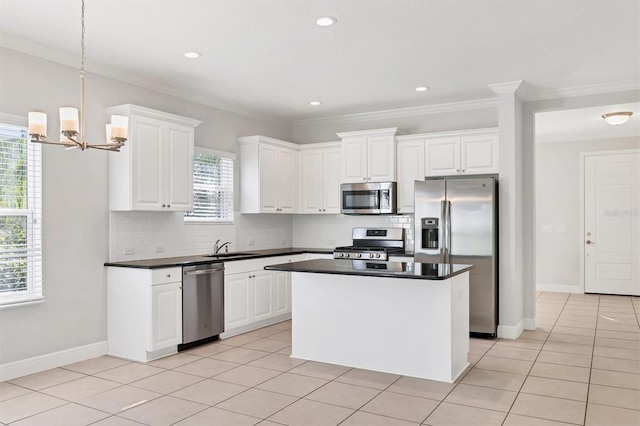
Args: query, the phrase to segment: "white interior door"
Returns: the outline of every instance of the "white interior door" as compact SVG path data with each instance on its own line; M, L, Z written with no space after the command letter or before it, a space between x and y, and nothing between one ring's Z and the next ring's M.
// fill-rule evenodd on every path
M585 264L585 292L613 294L640 295L640 175L640 152L629 152L612 154L590 155L584 157L584 226L583 244Z

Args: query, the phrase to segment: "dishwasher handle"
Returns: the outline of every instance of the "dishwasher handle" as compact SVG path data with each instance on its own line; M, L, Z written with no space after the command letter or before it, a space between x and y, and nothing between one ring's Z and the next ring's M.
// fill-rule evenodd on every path
M224 264L220 263L221 264L211 264L195 266L187 267L183 267L183 274L186 276L207 274L224 271Z

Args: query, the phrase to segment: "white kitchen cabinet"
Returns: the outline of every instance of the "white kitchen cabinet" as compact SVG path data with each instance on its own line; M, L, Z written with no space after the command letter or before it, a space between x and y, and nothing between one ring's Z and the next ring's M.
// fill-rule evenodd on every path
M194 129L201 121L129 104L107 108L107 113L129 116L128 140L120 153L109 157L110 185L110 209L122 211L190 211L193 205L193 177Z
M445 176L452 175L498 173L498 134L496 129L489 129L481 131L472 131L461 133L449 133L428 136L425 140L425 176Z
M238 138L240 146L240 159L241 213L295 213L297 208L299 154L297 145L262 136L251 136Z
M424 180L425 175L424 154L425 146L423 137L417 140L399 140L396 145L397 153L397 212L404 214L414 212L414 184L416 180Z
M398 132L397 128L390 128L365 131L338 133L342 141L344 167L343 182L383 182L396 180L395 159L395 136Z
M291 277L290 273L283 271L273 271L274 293L274 315L283 315L291 313Z
M327 214L340 214L340 184L342 180L342 149L340 143L328 143L326 144L316 144L301 147L301 192L300 196L301 202L300 213Z
M226 338L271 324L291 318L291 281L289 272L263 270L265 266L302 260L307 260L307 254L287 256L278 256L266 258L225 262L225 332L221 334L221 338Z
M176 347L182 343L182 267L147 269L109 267L107 271L108 301L108 354L141 362L145 362L178 352Z

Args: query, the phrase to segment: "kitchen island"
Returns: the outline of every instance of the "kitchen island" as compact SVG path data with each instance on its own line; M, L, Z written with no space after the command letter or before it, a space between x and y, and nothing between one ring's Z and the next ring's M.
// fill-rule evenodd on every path
M468 365L469 331L469 265L434 264L407 262L372 262L364 260L341 260L320 259L267 266L268 270L292 272L292 357L402 375L449 382L453 382Z

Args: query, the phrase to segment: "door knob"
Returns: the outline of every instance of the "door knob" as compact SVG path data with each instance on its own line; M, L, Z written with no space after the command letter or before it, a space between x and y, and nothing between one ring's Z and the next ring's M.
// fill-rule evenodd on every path
M595 242L593 242L590 240L586 240L586 244L591 245L595 244Z

